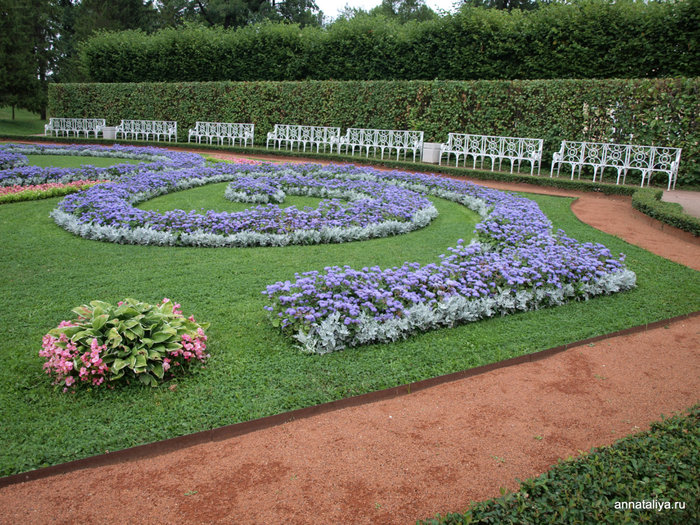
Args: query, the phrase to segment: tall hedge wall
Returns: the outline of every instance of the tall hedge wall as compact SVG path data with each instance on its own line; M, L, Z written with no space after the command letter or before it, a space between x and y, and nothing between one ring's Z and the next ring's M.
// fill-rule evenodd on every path
M106 118L109 124L118 124L121 119L157 119L178 121L179 139L186 140L188 128L198 121L251 122L256 125L256 143L264 145L266 133L277 123L339 126L343 132L348 127L424 130L426 141L445 142L448 132L462 132L544 138L546 163L562 140L592 140L683 147L679 182L700 184L699 143L700 77L685 79L488 81L365 81L245 82L178 83L52 84L49 88L49 112L51 116Z
M97 82L299 80L382 80L597 78L651 78L700 75L700 0L681 0L677 2L652 3L600 0L583 0L571 5L557 3L533 11L480 9L464 9L455 15L424 22L401 25L388 19L363 17L334 23L327 29L268 23L230 30L192 26L163 30L151 35L136 31L97 34L82 47L81 61L87 80Z

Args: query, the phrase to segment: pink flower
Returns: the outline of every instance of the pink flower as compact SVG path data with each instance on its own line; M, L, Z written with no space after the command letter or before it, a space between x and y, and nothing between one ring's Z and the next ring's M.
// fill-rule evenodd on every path
M65 382L66 386L70 387L71 386L74 384L75 380L75 378L74 377L69 375L69 376L66 377Z

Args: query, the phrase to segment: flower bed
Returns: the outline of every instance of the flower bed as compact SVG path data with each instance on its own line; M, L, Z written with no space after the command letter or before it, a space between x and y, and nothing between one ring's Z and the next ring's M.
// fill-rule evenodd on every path
M21 185L25 186L52 183L64 184L80 180L115 180L142 171L155 171L191 168L204 165L204 160L200 155L184 152L176 152L159 148L127 146L71 145L62 146L46 145L0 144L0 187ZM79 168L63 168L27 166L26 154L47 155L69 155L91 157L123 158L145 161L138 164L119 164L105 168L99 168L92 166L83 166Z
M63 322L44 336L39 354L47 360L43 366L46 373L54 377L54 382L66 391L82 386L111 386L116 383L130 383L136 381L146 385L155 386L178 371L196 363L204 363L210 356L205 353L207 337L203 331L210 325L197 323L193 317L185 318L178 304L164 298L160 304L152 305L132 299L121 300L116 306L100 301L95 301L74 309L78 319Z
M49 183L36 185L20 186L21 185L0 187L0 204L14 202L62 196L82 190L86 189L96 184L108 181L92 180L80 180L68 183Z
M27 165L28 161L27 157L19 153L8 151L3 150L1 145L0 147L0 170L8 169L14 167L18 167Z
M315 165L273 165L225 164L207 168L138 173L119 182L97 186L65 198L52 213L54 220L65 229L89 239L138 244L211 246L280 246L290 244L310 244L353 241L399 234L425 226L438 214L429 200L415 191L380 180L366 180L360 168L326 167ZM255 197L265 184L299 194L326 197L316 209L281 208L275 205L257 206L242 212L226 213L175 210L162 213L135 208L135 204L160 195L213 182L240 181L242 176L245 184L254 184L261 177L260 186L251 186L250 195ZM350 202L341 202L337 197L347 198ZM353 180L348 174L357 175Z
M273 303L266 307L274 324L296 339L304 351L322 354L367 343L394 341L414 332L515 312L562 304L570 300L585 300L595 295L612 293L635 287L636 275L623 266L624 256L616 258L602 244L580 243L566 236L563 231L551 233L551 224L536 204L528 199L466 183L425 175L394 172L384 174L367 170L362 174L348 174L368 180L379 178L462 203L483 215L484 219L476 228L478 241L466 246L461 240L436 262L423 266L417 263L386 269L375 267L356 270L348 266L296 274L294 282L286 281L269 285L264 292Z
M402 233L426 225L437 213L425 194L456 201L478 212L485 219L475 227L478 241L466 246L461 240L436 262L422 266L415 262L388 269L336 267L296 275L295 281L273 283L263 292L271 301L266 307L274 324L296 339L304 351L322 354L367 343L394 341L418 331L579 300L634 288L637 276L623 266L624 256L614 257L604 245L578 242L561 231L551 232L551 223L532 200L462 182L423 174L385 172L352 166L220 164L214 167L143 172L69 196L51 213L56 223L85 238L121 243L208 246L280 246L293 243L345 242ZM136 203L177 190L231 180L225 195L230 199L251 202L282 201L287 193L328 197L315 209L280 208L272 203L236 213L170 211L163 213L135 208Z

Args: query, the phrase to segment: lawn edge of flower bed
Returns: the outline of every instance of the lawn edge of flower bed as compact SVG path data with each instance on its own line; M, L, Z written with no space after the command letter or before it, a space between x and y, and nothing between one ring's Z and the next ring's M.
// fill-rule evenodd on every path
M593 343L609 338L640 333L690 318L700 317L700 310L616 331L561 345L551 348L456 372L384 389L247 421L158 441L41 468L0 478L0 488L81 470L123 463L158 456L197 445L224 440L291 422L343 409L399 397L447 383L480 375L496 370L545 359L575 347Z

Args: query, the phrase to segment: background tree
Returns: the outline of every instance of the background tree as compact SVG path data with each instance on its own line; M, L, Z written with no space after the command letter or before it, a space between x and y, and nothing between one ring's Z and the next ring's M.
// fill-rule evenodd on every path
M42 120L46 115L46 85L55 65L57 56L56 47L58 32L56 2L42 0L0 0L0 104L7 105L15 106L40 113Z
M382 15L388 18L396 20L401 23L405 23L412 20L419 21L433 20L439 16L432 9L425 4L425 0L382 0L382 3L369 11L369 15Z
M550 3L546 0L464 0L462 3L462 7L477 7L490 8L502 10L514 10L512 9L529 10L536 9L541 4Z
M74 28L76 41L83 41L97 30L116 30L139 29L149 32L159 28L159 14L152 0L111 0L107 1L101 0L83 0L75 4L75 17Z
M272 0L277 14L282 21L293 23L298 23L301 27L310 26L321 27L323 19L323 14L319 9L314 0L286 0L282 2Z

